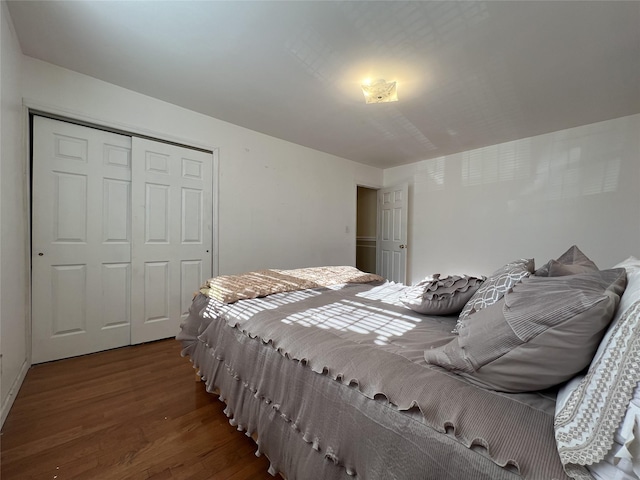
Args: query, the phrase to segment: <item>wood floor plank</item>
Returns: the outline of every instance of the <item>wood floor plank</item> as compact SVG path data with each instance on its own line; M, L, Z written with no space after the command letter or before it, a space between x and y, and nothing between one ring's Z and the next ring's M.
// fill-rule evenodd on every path
M231 426L223 412L224 404L204 390L204 385L194 381L193 370L189 361L179 356L180 344L172 339L38 365L31 368L4 424L0 448L1 480L57 479L98 480L204 480L216 478L232 478L236 480L273 479L267 472L269 459L254 456L257 447L254 442Z

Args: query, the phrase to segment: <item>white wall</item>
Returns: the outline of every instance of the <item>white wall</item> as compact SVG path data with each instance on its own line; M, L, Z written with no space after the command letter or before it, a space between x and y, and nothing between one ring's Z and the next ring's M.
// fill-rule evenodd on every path
M540 265L575 243L600 266L605 268L631 254L640 255L640 191L637 187L640 179L640 115L627 117L381 171L270 137L27 57L21 57L4 2L2 6L2 132L0 200L3 239L0 243L2 364L3 407L7 388L19 381L26 350L24 335L27 324L27 279L25 185L20 96L31 106L85 120L195 145L219 148L219 273L233 273L268 267L292 268L310 265L355 264L356 184L376 187L410 181L409 279L414 282L430 273L487 273L515 257L534 256Z
M538 266L558 256L574 243L601 268L607 268L630 255L640 256L640 115L633 115L430 160L384 170L384 186L390 186L406 181L410 183L408 280L414 283L431 273L489 273L504 263L520 257L534 257Z
M124 129L202 146L219 147L220 168L219 179L219 273L234 273L266 267L285 268L331 264L355 264L356 184L382 185L382 171L264 135L82 75L24 56L24 95L26 103L57 111L62 111L73 117L118 126Z
M263 268L289 268L320 265L355 264L356 198L357 184L382 186L382 171L248 130L22 55L4 2L2 2L2 91L1 126L2 133L0 199L2 226L0 247L1 283L2 423L28 368L29 290L28 286L29 248L26 193L27 185L27 154L23 135L25 118L22 101L29 107L82 120L197 146L218 149L219 159L218 219L219 232L218 273L234 273Z
M27 356L28 296L28 277L27 256L28 242L25 205L26 191L22 103L20 90L22 56L5 1L0 4L0 94L1 98L0 119L0 338L1 366L0 370L1 426L28 368Z

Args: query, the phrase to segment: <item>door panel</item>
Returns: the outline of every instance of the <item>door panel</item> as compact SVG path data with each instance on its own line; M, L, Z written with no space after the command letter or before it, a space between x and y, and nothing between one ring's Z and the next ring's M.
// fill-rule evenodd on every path
M105 178L103 182L103 193L104 193L102 218L103 222L102 230L104 243L121 244L129 245L130 241L131 218L130 213L131 204L130 197L130 182L108 178Z
M202 230L203 224L201 216L203 212L203 191L186 188L182 188L182 210L181 214L182 220L181 239L183 244L195 244L202 245L203 241L202 234Z
M40 117L34 117L32 228L32 362L37 363L127 345L130 341L129 310L122 303L127 297L123 285L130 284L130 215L130 160L131 138L125 136Z
M145 236L144 240L146 244L169 244L169 197L170 185L161 185L146 183L145 186L146 191L145 200Z
M86 265L52 265L51 270L51 289L52 305L51 330L52 338L74 334L87 334L87 329L86 321L87 305L86 293L87 275Z
M54 231L53 242L60 244L75 242L86 244L87 238L87 176L83 175L65 173L52 171L54 186L54 212L53 225Z
M145 323L162 322L170 320L169 305L169 288L170 284L169 273L169 262L145 262L144 267L144 314L143 319Z
M133 138L133 242L132 253L133 275L132 324L132 344L174 336L178 333L180 324L186 317L189 303L203 281L211 276L212 214L212 154L138 138Z
M407 237L408 202L408 183L378 190L378 208L379 226L377 247L378 269L378 274L391 281L406 283Z
M113 264L102 263L102 270L103 291L102 300L102 328L111 328L130 325L131 289L131 267L129 263Z
M194 293L195 292L194 287L202 284L202 279L206 277L203 274L203 262L200 260L195 260L191 261L187 260L181 262L181 315L184 319L188 314L189 308L192 302Z

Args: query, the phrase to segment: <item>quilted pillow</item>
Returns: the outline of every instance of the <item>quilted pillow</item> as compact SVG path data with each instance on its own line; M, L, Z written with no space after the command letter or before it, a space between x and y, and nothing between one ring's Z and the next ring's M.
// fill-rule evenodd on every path
M566 381L589 365L604 333L613 316L626 283L625 269L612 269L558 277L530 277L517 285L495 304L474 313L474 318L463 320L458 335L446 345L425 351L424 356L427 362L453 371L486 388L507 392L520 392L541 390Z
M459 319L452 333L457 333L460 326L460 322L472 314L482 309L494 304L504 296L504 294L516 284L533 273L534 267L534 259L520 259L509 263L492 273L489 277L469 300L464 307L459 316Z
M448 276L441 278L439 274L434 274L408 289L401 298L402 303L409 308L421 314L434 315L449 315L459 313L471 297L478 289L486 277L481 278L469 276Z
M563 254L556 260L552 260L534 272L536 276L559 276L575 274L598 270L596 264L592 261L574 244Z

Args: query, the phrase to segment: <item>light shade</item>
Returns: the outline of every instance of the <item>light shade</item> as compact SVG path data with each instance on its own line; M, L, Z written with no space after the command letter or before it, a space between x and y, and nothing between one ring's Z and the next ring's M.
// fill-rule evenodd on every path
M398 101L396 81L387 83L384 79L379 79L368 85L362 85L362 88L366 103L381 103Z

